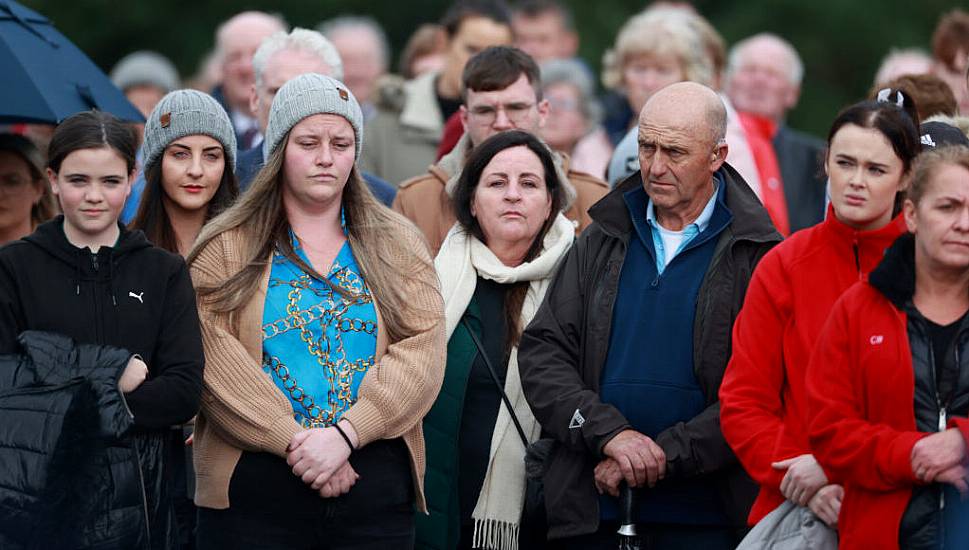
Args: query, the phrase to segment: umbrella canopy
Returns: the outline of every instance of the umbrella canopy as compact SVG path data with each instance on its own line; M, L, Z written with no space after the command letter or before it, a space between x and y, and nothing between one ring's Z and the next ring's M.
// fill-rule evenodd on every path
M17 123L24 122L56 124L75 113L96 108L113 114L124 120L143 123L144 118L107 77L86 55L54 28L47 18L11 0L0 0L0 74L4 83L0 88L0 123Z

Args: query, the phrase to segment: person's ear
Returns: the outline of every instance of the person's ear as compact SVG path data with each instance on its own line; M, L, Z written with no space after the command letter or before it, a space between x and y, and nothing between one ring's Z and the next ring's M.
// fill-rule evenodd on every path
M903 204L902 209L905 222L907 228L910 233L916 233L918 219L916 206L911 199L906 199Z
M130 196L139 170L137 163L127 175L125 199L127 200Z
M538 121L538 128L540 129L544 128L550 109L550 105L548 99L543 99L537 103L536 107L539 116Z
M721 140L714 149L711 155L711 173L719 170L726 160L728 152L728 147L726 142Z
M46 174L51 190L54 195L59 195L59 188L57 180L57 174L50 168L46 168Z
M459 115L465 134L468 130L469 126L469 112L465 105L462 104L459 108Z

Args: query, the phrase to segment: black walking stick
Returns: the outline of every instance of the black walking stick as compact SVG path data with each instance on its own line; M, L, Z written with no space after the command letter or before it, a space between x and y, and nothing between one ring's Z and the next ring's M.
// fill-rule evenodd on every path
M635 489L634 489L624 482L621 486L620 493L620 527L617 532L618 538L618 550L641 550L641 540L638 536L635 523L637 514L638 495Z

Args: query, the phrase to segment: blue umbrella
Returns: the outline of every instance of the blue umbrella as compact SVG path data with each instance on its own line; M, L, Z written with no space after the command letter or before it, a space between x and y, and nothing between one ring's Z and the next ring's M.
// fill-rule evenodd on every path
M3 77L3 84L0 88L0 123L13 123L26 122L55 124L78 112L93 109L109 112L124 120L142 123L144 119L107 77L86 55L54 28L48 19L11 0L0 0L0 73Z

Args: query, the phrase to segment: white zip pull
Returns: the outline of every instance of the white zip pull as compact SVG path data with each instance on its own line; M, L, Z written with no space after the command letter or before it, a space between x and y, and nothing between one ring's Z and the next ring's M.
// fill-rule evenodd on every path
M946 430L947 420L947 414L946 407L940 407L939 416L939 424L938 429L940 433ZM940 492L939 509L942 510L945 508L945 493L943 488L940 488Z

